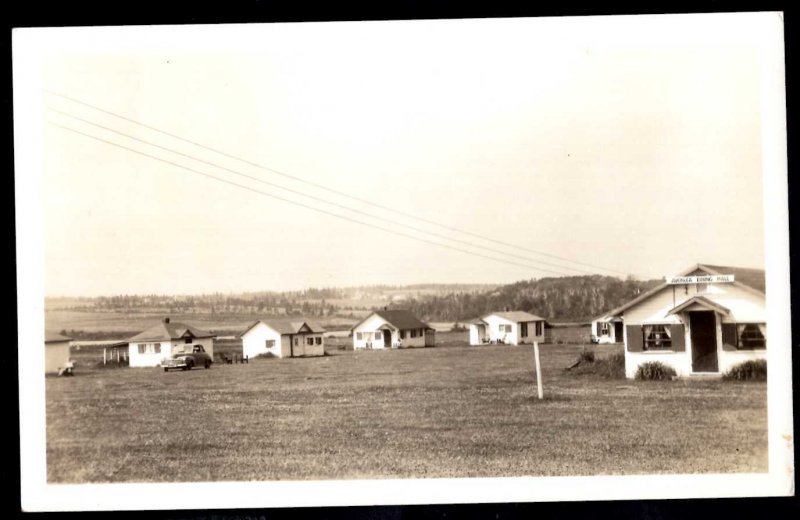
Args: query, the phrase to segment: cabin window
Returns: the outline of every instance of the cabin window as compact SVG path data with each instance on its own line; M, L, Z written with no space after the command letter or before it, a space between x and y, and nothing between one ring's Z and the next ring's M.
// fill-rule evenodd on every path
M357 332L356 335L356 340L361 341L362 339L362 334L361 332Z
M538 336L542 336L543 334L543 322L539 321L535 322L535 335Z
M499 326L499 330L502 334L503 332L507 333L511 333L512 331L512 327L511 325L501 324Z
M376 331L374 334L375 339L376 341L380 341L382 337L382 332L380 331Z
M161 347L160 343L140 343L138 346L138 354L152 354L161 352Z
M315 341L317 345L321 345L322 343L322 337L317 337L316 336Z
M192 338L190 337L186 337L185 340L185 344L191 344L192 342Z
M299 340L296 336L294 339L294 345L297 346L299 345Z
M521 322L521 333L520 333L522 337L527 337L528 335L528 324L523 322L522 324Z
M265 345L267 349L273 348L275 345L275 341L274 339L272 340L267 340L265 341Z
M609 333L609 323L605 322L599 322L597 328L598 326L598 335L608 335Z
M405 330L401 331L400 330L400 335L401 339L405 339L407 338L407 334Z
M416 329L412 329L410 332L411 339L417 337L417 331Z
M759 349L766 349L766 324L762 323L756 324L750 323L748 324L737 324L737 341L736 345L738 349L746 350Z
M672 348L671 339L671 333L668 326L663 325L643 325L643 350L669 350Z

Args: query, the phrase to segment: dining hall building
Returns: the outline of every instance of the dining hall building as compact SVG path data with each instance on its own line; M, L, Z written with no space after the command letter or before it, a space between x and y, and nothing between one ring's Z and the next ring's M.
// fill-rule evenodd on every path
M641 364L657 360L673 368L679 376L722 375L736 365L749 360L766 359L767 333L764 271L757 269L698 264L675 276L668 278L661 284L608 313L609 319L621 319L623 324L626 377L633 378Z

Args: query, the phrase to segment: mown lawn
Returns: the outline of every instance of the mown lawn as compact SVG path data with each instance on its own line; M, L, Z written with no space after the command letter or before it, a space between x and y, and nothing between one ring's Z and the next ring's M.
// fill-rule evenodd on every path
M164 373L159 369L80 369L74 378L47 378L47 453L49 482L175 481L577 475L767 471L766 384L712 381L639 382L576 376L564 371L583 346L550 344L541 348L546 400L536 400L532 346L447 347L385 351L337 351L318 359L258 359L242 365L214 365L211 369ZM596 347L601 356L615 348Z

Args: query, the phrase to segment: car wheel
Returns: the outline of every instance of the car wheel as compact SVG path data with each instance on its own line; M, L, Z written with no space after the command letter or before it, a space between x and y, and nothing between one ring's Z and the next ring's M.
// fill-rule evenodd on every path
M163 368L164 372L168 372L168 368L166 367Z
M211 362L207 360L205 362L205 369L209 369L211 365Z
M182 367L183 368L181 369L185 371L190 369L190 368L188 364L186 364Z

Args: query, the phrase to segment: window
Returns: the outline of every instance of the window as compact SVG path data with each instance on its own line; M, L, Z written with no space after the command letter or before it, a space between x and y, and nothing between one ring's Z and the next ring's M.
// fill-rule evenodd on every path
M757 349L766 349L766 324L762 323L756 324L750 323L748 324L737 324L736 330L737 332L737 337L736 348L746 350Z
M322 337L317 337L316 336L315 341L317 345L321 345L322 343Z
M381 341L382 337L382 332L380 331L376 331L375 334L375 341Z
M511 333L512 331L512 327L511 325L501 324L499 326L499 332L502 333Z
M297 346L299 345L299 338L295 337L294 340L294 345Z
M543 322L539 321L535 322L535 335L538 336L542 336L543 334Z
M361 341L362 339L362 334L361 332L357 332L356 335L356 340Z
M671 337L671 333L668 326L662 325L643 325L643 350L669 350L672 348Z
M185 340L185 344L191 344L192 342L192 338L190 337L186 337Z
M598 335L608 335L609 333L609 323L605 322L600 322L597 327L598 329Z
M265 343L266 348L269 349L274 347L275 345L275 340L266 340Z
M160 343L139 343L138 346L138 354L152 354L161 352L161 347Z
M527 337L528 335L528 324L526 323L521 323L521 330L520 335L523 337Z
M313 345L314 343L314 338L312 337L307 337L306 340L307 345Z
M411 339L417 337L417 331L416 329L412 329L410 332Z
M405 330L401 331L400 330L400 335L401 339L405 339L407 338L407 334Z
M205 352L203 347L201 346L203 345L195 345L193 348L193 352L197 353L200 352Z

